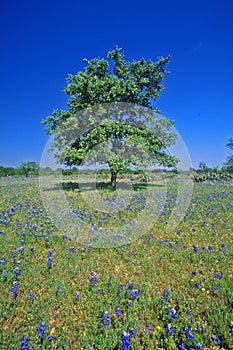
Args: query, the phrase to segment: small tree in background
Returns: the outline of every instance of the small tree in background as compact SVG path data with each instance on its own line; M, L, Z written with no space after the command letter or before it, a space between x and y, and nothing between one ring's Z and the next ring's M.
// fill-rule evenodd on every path
M231 156L228 156L225 163L224 164L224 168L229 172L233 173L233 155L229 155ZM231 150L233 150L233 138L230 138L227 143L226 146L227 147Z
M25 162L20 165L20 167L19 167L25 176L26 177L28 177L31 172L34 176L38 175L39 170L39 166L36 162L30 161L26 162Z

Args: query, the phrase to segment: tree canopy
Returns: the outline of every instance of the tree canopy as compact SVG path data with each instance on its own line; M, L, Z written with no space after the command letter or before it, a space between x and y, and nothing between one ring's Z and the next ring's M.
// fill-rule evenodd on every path
M155 118L157 110L153 103L164 89L162 81L167 72L165 67L171 57L161 58L156 62L142 58L138 61L127 62L120 48L116 48L108 52L107 59L95 58L91 60L85 59L86 68L75 75L69 74L67 80L68 84L63 92L68 95L68 110L56 110L41 123L47 125L46 132L51 135L55 135L52 148L57 150L56 156L59 161L68 165L79 165L83 162L94 160L100 163L107 163L111 172L111 182L115 187L118 172L125 169L131 165L137 165L142 162L150 164L152 157L147 154L153 155L156 164L173 167L177 164L177 159L167 154L164 150L176 142L176 133L172 130L174 122L165 118ZM144 120L138 123L143 114ZM141 106L139 108L133 106Z
M228 171L233 173L233 155L229 155L231 156L228 156L225 163L224 162L224 166ZM233 138L230 138L227 143L226 146L227 147L231 150L233 150Z

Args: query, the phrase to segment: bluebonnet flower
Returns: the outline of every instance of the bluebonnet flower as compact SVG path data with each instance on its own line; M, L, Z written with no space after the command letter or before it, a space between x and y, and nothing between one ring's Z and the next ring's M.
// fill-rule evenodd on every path
M182 331L186 333L188 330L189 332L189 327L188 326L184 326L182 330Z
M53 251L54 250L49 250L48 253L48 257L52 257Z
M99 288L98 287L97 294L102 294L102 290L103 289Z
M198 251L198 247L195 245L193 245L193 252L195 255Z
M2 272L2 276L6 277L7 273L7 270L4 269Z
M127 305L126 303L126 307L130 307L128 306L132 305L132 300L128 300Z
M23 337L20 339L20 350L25 350L29 349L29 337L27 336Z
M20 273L19 268L15 268L13 271L14 274L16 278L18 277Z
M233 325L231 322L229 325L229 330L231 337L232 339L233 337Z
M179 350L187 350L187 349L185 345L186 344L181 343L183 344L179 345Z
M192 276L195 276L196 275L196 271L193 271L192 274Z
M121 292L124 288L122 284L119 285L119 289Z
M108 311L105 311L102 317L101 322L104 326L105 326L109 325L110 321L110 316L108 315Z
M49 269L52 265L53 258L52 257L48 257L47 263L47 267L49 267Z
M40 340L43 340L45 336L45 332L46 324L42 323L38 325L37 330L38 335Z
M221 341L220 340L218 336L214 335L212 335L212 341L216 344L220 344Z
M128 284L128 289L130 292L133 288L133 284L134 283L130 282Z
M193 342L194 340L194 336L191 331L188 330L186 333L186 340L189 341Z
M23 246L24 246L25 241L23 240L21 240L20 245Z
M115 313L117 317L120 317L121 315L121 311L119 307L118 306L115 310Z
M91 285L95 285L97 282L97 274L95 272L91 272L91 275L92 277L90 281Z
M16 264L17 266L21 266L21 262L19 261L17 261Z
M0 265L4 264L5 262L5 256L2 256L0 260Z
M165 310L169 313L170 313L171 318L175 320L178 320L177 315L177 314L176 310L171 307L170 307Z
M30 248L31 253L32 252L34 252L34 247L32 245Z
M167 335L173 335L174 333L174 329L172 325L171 324L167 324L166 327L166 331Z
M75 293L75 298L78 299L80 297L81 293L79 291Z
M49 335L48 337L48 341L51 342L54 340L54 336L53 335Z
M56 295L59 296L60 294L61 286L59 285L57 286L56 287Z
M198 350L202 350L203 348L201 344L199 343L195 345L195 349Z
M188 316L192 316L192 311L190 310L188 310L187 313Z
M199 288L199 283L197 282L195 282L194 285L195 288Z
M130 294L130 298L133 299L134 299L140 294L139 290L135 289L133 290L131 290Z
M16 250L15 248L12 252L11 257L13 260L15 258L16 254Z
M218 279L222 279L222 274L220 273L214 273L214 277Z
M29 299L32 300L34 299L34 293L30 293L29 295Z
M68 250L68 252L73 253L75 253L75 247L70 247Z
M129 333L130 337L134 336L136 333L135 329L133 328L131 329L130 329Z
M13 296L17 296L18 288L18 284L15 280L15 282L13 282L11 289L10 293L11 292L13 294L15 295Z
M19 253L23 253L24 249L24 247L22 245L18 250Z
M121 346L121 350L130 350L130 334L129 334L125 332L123 332L121 338L122 342Z
M166 302L169 301L169 294L167 289L165 288L163 291L163 297Z

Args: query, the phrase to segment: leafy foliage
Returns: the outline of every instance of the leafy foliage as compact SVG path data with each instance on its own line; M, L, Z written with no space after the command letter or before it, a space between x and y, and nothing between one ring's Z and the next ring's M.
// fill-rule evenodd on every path
M131 164L141 164L141 159L149 161L145 149L152 154L158 164L174 167L178 160L161 150L175 143L176 135L172 130L173 122L164 118L157 118L155 127L155 116L149 113L141 127L137 128L132 125L138 125L138 121L141 117L140 112L144 114L146 108L155 111L154 102L164 88L161 83L166 73L165 66L171 57L159 58L157 62L147 61L143 58L138 61L126 62L120 48L116 47L116 49L108 52L107 58L113 60L113 68L111 69L108 60L96 58L91 60L84 59L87 65L85 69L76 75L68 74L68 83L64 91L69 97L67 110L56 111L41 122L47 125L46 133L55 135L53 149L58 149L56 156L59 161L68 165L81 164L90 152L92 150L90 160L96 161L98 153L98 162L103 162L108 164L112 174L116 176L119 171L124 170ZM102 116L108 113L108 122L102 122L103 118L98 115L99 109L94 112L90 107L102 105ZM127 108L130 104L131 108L131 115L125 116L121 109L125 107L125 114L129 114ZM105 107L112 103L111 114ZM136 105L143 107L140 111L131 107ZM127 160L125 156L130 153L132 157ZM93 150L94 146L98 146L98 152ZM92 122L93 128L86 129ZM82 132L75 136L77 130Z

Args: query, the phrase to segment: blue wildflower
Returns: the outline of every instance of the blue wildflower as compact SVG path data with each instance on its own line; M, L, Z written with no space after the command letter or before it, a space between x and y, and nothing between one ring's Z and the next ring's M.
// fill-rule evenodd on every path
M52 257L53 251L54 250L49 250L48 253L48 257Z
M46 324L42 323L38 325L37 330L38 335L40 340L43 340L45 336L45 332Z
M7 270L4 269L2 272L2 276L6 277L7 273Z
M126 303L126 307L130 307L128 306L132 305L132 300L128 300L127 305Z
M195 349L198 350L202 350L203 348L201 344L199 343L195 345Z
M222 274L220 273L214 273L214 277L218 279L222 279Z
M19 268L15 268L13 271L14 274L16 278L18 277L20 273Z
M133 288L133 284L134 283L130 282L128 284L128 289L130 292Z
M121 346L121 350L130 350L130 334L129 334L125 332L123 332L121 338L122 342Z
M181 343L183 344L179 345L179 350L187 350L187 349L185 345L186 344Z
M30 293L29 295L29 299L32 300L34 299L34 293Z
M197 282L195 282L194 285L195 288L199 288L199 283Z
M69 253L75 253L75 247L70 247L68 250Z
M18 284L15 280L15 282L13 282L11 289L10 293L11 292L13 294L15 295L13 296L17 296L18 288Z
M134 336L136 333L135 329L133 328L131 329L130 329L129 333L130 337Z
M48 258L47 262L47 266L49 269L52 265L53 258L51 256L49 257Z
M105 326L109 325L110 321L110 316L108 315L108 311L105 311L102 317L101 322L104 326Z
M97 282L97 274L95 272L91 272L91 275L92 277L90 281L91 285L95 285Z
M170 301L169 300L169 294L167 289L165 288L163 291L163 297L166 302Z
M5 256L2 256L0 260L0 265L5 263Z
M132 299L134 299L140 294L139 290L135 289L130 292L130 298Z
M218 336L214 335L212 335L212 341L216 344L220 344L221 341L220 340Z
M102 290L103 289L99 288L98 287L97 294L102 294Z
M233 337L233 325L231 322L229 325L229 330L231 337L232 339Z
M12 252L11 257L13 260L15 258L16 254L16 250L15 248Z
M121 310L118 306L115 310L115 313L117 317L120 317L121 315Z
M75 298L78 299L80 297L81 293L80 292L76 292L75 294Z
M194 341L194 336L191 331L188 330L186 333L186 340L192 342Z
M195 255L198 251L198 247L195 245L193 245L193 252Z
M23 337L20 339L20 350L25 350L29 349L29 337L27 336Z
M51 342L54 340L54 336L53 335L49 335L48 337L48 341Z
M167 324L166 327L166 331L167 335L173 335L174 333L174 329L172 325L171 324Z

